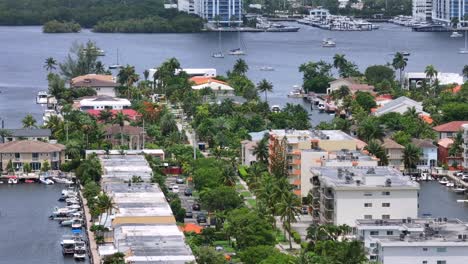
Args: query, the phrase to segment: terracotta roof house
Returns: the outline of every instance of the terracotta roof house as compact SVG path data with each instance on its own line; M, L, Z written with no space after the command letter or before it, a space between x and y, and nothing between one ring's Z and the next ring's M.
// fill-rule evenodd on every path
M440 163L445 164L446 164L453 167L454 164L456 164L458 170L458 166L464 165L463 164L463 156L461 155L457 156L453 156L449 155L449 151L452 144L453 144L453 140L450 138L443 138L438 141L438 158Z
M53 144L40 141L19 140L0 144L0 166L4 172L5 171L10 160L12 161L14 169L17 171L21 171L25 163L29 163L31 167L34 171L40 170L43 163L47 160L52 170L58 170L65 159L65 146L60 144Z
M442 139L447 138L451 138L455 136L457 132L462 131L463 131L462 125L467 124L468 124L468 121L453 121L448 123L442 124L438 126L433 127L433 130L437 132L439 137L437 138Z
M366 84L362 84L357 78L342 78L329 82L329 88L327 88L327 94L331 94L333 91L337 90L342 86L347 86L353 94L358 91L368 92L373 93L374 89L374 86Z
M114 117L119 112L121 112L131 120L136 121L134 120L138 120L141 116L141 114L136 111L132 109L125 109L121 110L110 110L110 111ZM100 113L104 110L87 110L86 112L90 115L94 117L99 117Z
M393 167L397 169L402 170L404 169L403 155L404 147L396 142L388 138L384 138L382 144L382 146L385 150L388 158L389 164L389 166Z
M210 89L217 95L221 94L222 95L234 95L234 88L228 85L228 83L209 77L198 76L190 78L190 81L194 83L192 87L193 90L201 90L205 88L209 88Z
M72 79L70 83L70 88L80 88L85 87L92 88L96 90L97 95L105 95L115 97L116 95L115 91L115 87L119 86L115 78L111 75L87 74L88 75L79 76Z
M142 127L137 127L133 126L125 125L121 128L118 124L112 124L114 125L109 125L105 127L105 136L108 141L114 146L121 145L121 139L120 135L122 130L123 138L123 144L129 147L129 149L142 149L143 144L144 130ZM145 137L145 141L149 138Z

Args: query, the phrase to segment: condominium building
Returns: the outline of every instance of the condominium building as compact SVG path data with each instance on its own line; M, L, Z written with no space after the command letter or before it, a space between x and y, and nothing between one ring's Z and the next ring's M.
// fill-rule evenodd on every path
M468 22L468 20L465 20L465 15L468 14L468 9L466 0L433 0L432 15L432 19L433 21L449 25L452 23L452 18L457 18L459 23Z
M178 0L177 2L177 6L179 11L188 13L189 14L196 14L198 13L197 6L198 8L197 2L200 0Z
M242 16L243 0L196 0L198 6L194 8L198 10L198 15L204 19L211 23L219 23L223 25L230 25L233 23L236 25L242 23Z
M432 0L413 0L412 3L412 15L413 17L422 21L431 20L432 16Z
M388 167L315 167L311 168L312 178L310 178L312 185L311 196L312 194L312 216L315 222L325 224L330 224L339 225L344 224L354 227L357 219L363 219L370 220L381 219L386 220L394 218L405 218L409 217L413 218L417 217L418 209L418 200L419 184L402 175L398 170Z
M462 264L467 263L468 255L467 224L457 219L438 218L436 219L420 219L405 218L401 219L375 220L356 220L356 235L358 240L363 241L369 259L378 263L393 264L412 264L416 263L429 264Z
M464 141L463 148L463 166L464 168L468 168L468 124L465 124L462 126L463 130L463 137Z

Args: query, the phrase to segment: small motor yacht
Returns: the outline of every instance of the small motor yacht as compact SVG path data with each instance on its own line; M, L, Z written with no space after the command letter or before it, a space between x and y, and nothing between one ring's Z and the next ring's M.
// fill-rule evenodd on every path
M48 99L49 95L47 91L39 91L36 97L36 104L46 104L48 103Z
M259 69L262 71L273 71L276 70L272 67L268 66L264 66Z
M8 180L8 184L17 184L18 182L18 178L14 176L15 177L10 177Z
M86 245L84 241L77 241L75 244L74 248L74 252L73 256L75 260L85 260L86 256Z
M323 102L319 102L318 106L317 106L319 111L322 112L324 112L326 107L325 108L325 104Z
M463 34L460 33L456 31L455 31L449 36L452 38L456 38L463 37Z
M443 178L439 180L439 183L443 185L447 185L449 182L446 177L443 177Z
M336 47L336 43L330 38L326 38L328 39L324 39L322 42L322 47Z
M223 53L221 52L216 52L212 54L212 57L215 58L224 58L225 57Z
M236 49L234 49L229 51L229 55L239 55L237 56L241 55L245 55L245 53L242 49L238 48Z
M281 111L281 107L278 105L274 105L271 107L271 111L275 113L279 113Z
M454 182L449 181L446 185L448 187L454 187L455 186Z
M72 229L81 229L83 225L83 223L82 219L74 219L72 223L71 224Z

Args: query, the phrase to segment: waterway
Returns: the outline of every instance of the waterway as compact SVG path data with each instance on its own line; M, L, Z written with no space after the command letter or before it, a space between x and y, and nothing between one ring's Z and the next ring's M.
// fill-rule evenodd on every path
M419 195L419 217L438 217L457 218L464 221L468 221L468 203L457 203L456 200L462 200L467 199L465 195L456 194L447 187L440 184L436 181L430 182L420 182L421 189Z
M34 103L36 92L47 88L46 72L43 67L46 57L52 57L59 61L63 61L73 43L94 40L106 53L103 62L107 65L116 63L118 50L121 64L135 65L140 76L145 69L159 65L168 58L175 57L179 59L183 67L202 68L216 68L219 74L223 74L232 67L237 57L227 56L223 59L212 58L211 54L217 50L218 42L217 33L177 34L103 34L93 33L87 30L77 34L43 34L40 27L0 27L0 117L6 120L7 127L19 126L22 118L29 113L41 120L42 108ZM270 80L274 85L273 93L268 96L270 103L282 105L288 102L303 103L299 100L285 97L294 85L301 84L302 77L298 70L299 65L308 61L324 60L332 63L333 54L344 53L349 60L354 61L363 71L368 65L390 63L394 53L401 50L412 52L408 62L407 71L423 71L426 65L432 64L441 72L461 72L463 65L468 64L468 55L461 55L456 52L463 44L463 38L454 39L449 37L449 33L425 33L413 32L409 29L391 24L380 24L381 29L373 31L355 32L328 31L302 25L298 33L241 33L247 54L244 58L250 67L249 77L256 82L264 78ZM238 47L238 33L223 33L222 38L222 47L224 51ZM337 48L322 48L320 42L325 37L332 37L337 43ZM312 116L312 124L331 118L326 115L317 115ZM270 72L259 71L262 66L272 66L277 70Z
M65 204L57 201L64 186L59 184L54 185L32 184L20 184L14 185L0 184L0 264L44 264L75 263L72 256L63 257L60 244L63 235L71 235L71 227L61 227L58 222L48 218L55 206L63 207ZM89 263L87 259L85 262L81 261L80 263Z

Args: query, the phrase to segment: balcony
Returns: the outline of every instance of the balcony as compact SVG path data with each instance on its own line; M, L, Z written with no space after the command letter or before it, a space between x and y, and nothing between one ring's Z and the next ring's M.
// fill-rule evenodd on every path
M290 170L288 171L291 177L292 176L300 176L301 174L301 170L297 169L293 169L295 170Z

